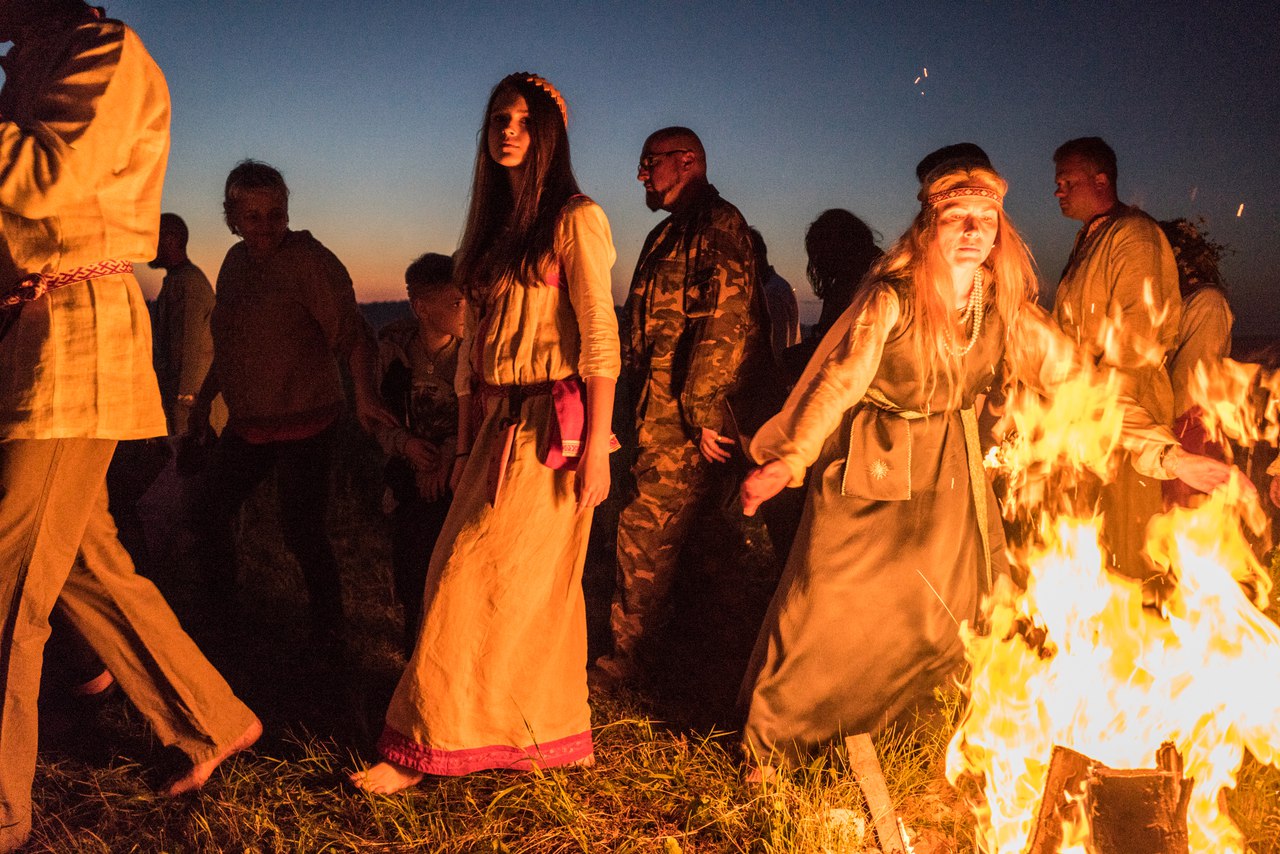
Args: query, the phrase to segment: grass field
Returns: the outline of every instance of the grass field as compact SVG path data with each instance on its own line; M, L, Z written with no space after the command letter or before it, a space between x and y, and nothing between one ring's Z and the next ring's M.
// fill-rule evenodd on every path
M739 780L733 707L738 680L777 570L762 530L725 514L708 522L689 562L703 568L682 591L663 680L645 695L620 696L595 706L596 766L543 773L482 773L463 779L431 781L397 797L369 796L344 785L346 771L374 757L371 749L401 666L399 612L393 603L385 524L377 509L376 460L368 448L354 443L336 476L339 492L330 516L352 616L350 650L342 660L321 658L307 648L303 591L298 571L280 544L270 487L254 498L245 515L241 573L248 605L239 631L201 623L197 589L180 563L163 566L156 579L196 638L268 728L255 750L230 760L200 794L171 801L154 792L176 759L161 749L133 710L118 696L98 709L77 708L50 691L42 713L42 754L35 785L36 823L31 850L69 852L306 852L333 851L544 852L856 852L876 850L860 791L836 750L777 786L746 785ZM882 739L878 744L893 797L918 853L972 851L972 819L941 773L946 732L931 732L914 739ZM1257 852L1280 851L1280 773L1248 763L1230 807ZM616 505L602 507L585 580L593 650L604 641L611 576L608 554Z

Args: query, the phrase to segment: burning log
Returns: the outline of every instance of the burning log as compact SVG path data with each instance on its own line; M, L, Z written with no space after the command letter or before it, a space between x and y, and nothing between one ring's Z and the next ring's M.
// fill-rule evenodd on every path
M908 849L902 835L899 822L889 796L883 771L870 736L865 733L845 738L845 744L851 769L862 790L875 827L880 849L885 854L906 854Z
M1064 841L1064 828L1072 828L1091 839L1087 849L1095 854L1184 854L1188 853L1187 810L1193 782L1183 778L1181 757L1173 746L1166 743L1159 749L1156 769L1113 769L1065 747L1055 746L1028 854L1057 854Z

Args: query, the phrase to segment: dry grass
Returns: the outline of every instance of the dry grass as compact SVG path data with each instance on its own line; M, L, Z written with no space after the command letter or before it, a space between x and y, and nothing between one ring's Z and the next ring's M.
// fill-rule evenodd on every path
M386 541L370 480L357 474L373 466L366 452L355 447L340 474L341 494L331 516L353 616L351 654L346 661L320 661L305 648L301 585L296 568L280 548L269 488L248 509L243 551L246 584L253 593L244 631L228 640L199 621L191 582L178 570L158 580L214 660L269 728L255 751L229 760L202 793L174 801L154 793L170 757L160 750L135 712L119 699L92 715L47 709L35 793L37 815L32 850L66 852L529 852L693 852L755 854L858 852L876 850L861 792L835 749L777 785L755 786L740 783L734 735L715 728L715 718L726 721L739 647L717 648L690 666L690 679L647 697L622 696L595 707L596 766L538 773L479 773L463 779L434 780L394 797L371 796L344 785L345 773L366 760L400 667L398 609L392 604ZM890 789L918 853L973 850L971 818L941 773L948 727L944 723L912 737L886 737L878 743ZM1228 801L1257 852L1280 851L1280 772L1249 763ZM740 585L745 561L749 589L767 590L768 562L755 531L746 531L745 545L724 550ZM599 572L588 580L589 608L600 610ZM698 704L702 672L719 685ZM727 655L729 677L705 669Z

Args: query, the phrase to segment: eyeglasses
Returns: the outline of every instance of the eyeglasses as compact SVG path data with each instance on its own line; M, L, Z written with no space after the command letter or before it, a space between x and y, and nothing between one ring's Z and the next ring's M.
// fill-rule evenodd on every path
M653 152L642 157L639 162L638 171L650 171L657 162L659 158L674 154L689 153L691 149L672 149L667 151L657 152Z

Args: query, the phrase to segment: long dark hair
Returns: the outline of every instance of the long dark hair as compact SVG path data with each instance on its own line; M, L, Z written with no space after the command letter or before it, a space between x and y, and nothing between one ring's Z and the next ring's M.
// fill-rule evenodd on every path
M508 278L526 282L539 281L543 261L552 253L556 223L568 199L580 193L572 168L565 115L549 84L533 75L518 73L506 76L491 92L480 128L470 204L457 261L458 280L469 297L484 300L496 284ZM490 114L498 98L510 92L523 96L528 106L529 147L524 160L525 175L519 197L514 198L506 170L492 159L488 151L487 132Z
M850 211L843 209L828 209L819 215L809 226L805 234L805 245L808 261L806 271L812 290L817 297L824 300L834 293L846 293L851 297L858 284L876 259L882 254L876 243L876 236L867 224Z

